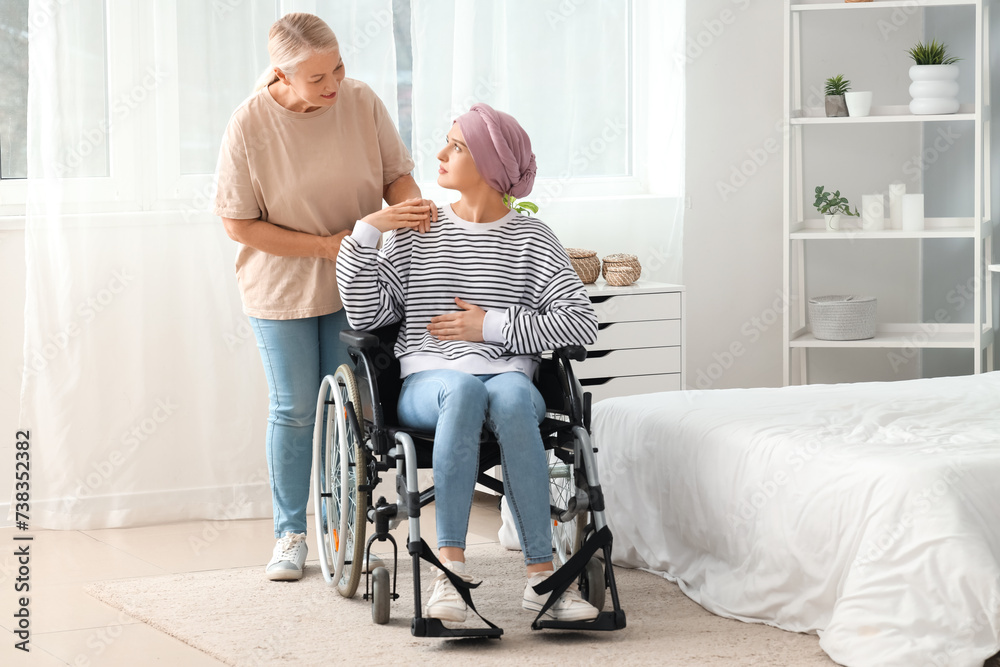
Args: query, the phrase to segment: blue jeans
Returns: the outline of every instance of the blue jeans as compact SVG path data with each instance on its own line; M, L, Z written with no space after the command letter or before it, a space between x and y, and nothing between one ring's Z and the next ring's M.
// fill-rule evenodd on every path
M306 533L306 510L310 480L313 430L315 421L317 396L323 376L334 374L338 365L350 362L346 346L339 341L340 330L349 329L345 310L324 316L287 320L249 319L258 343L269 388L269 415L266 436L266 452L272 495L275 537L279 538L288 533Z
M433 464L438 547L465 547L469 519L478 471L480 434L485 423L498 438L507 498L514 517L526 564L549 562L552 556L547 460L538 426L544 418L545 408L543 399L528 377L518 371L491 375L474 375L454 370L431 370L413 373L404 380L398 405L399 421L405 427L434 432Z

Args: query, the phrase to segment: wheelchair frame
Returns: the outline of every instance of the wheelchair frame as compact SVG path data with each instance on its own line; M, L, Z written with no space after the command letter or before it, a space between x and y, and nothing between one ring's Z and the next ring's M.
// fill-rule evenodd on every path
M384 398L393 414L396 395L380 396L380 388L399 389L398 363L392 352L398 326L389 326L375 332L343 331L340 336L356 366L353 370L345 364L323 380L317 402L311 493L315 510L315 525L323 577L345 597L353 597L365 570L365 600L371 600L373 622L384 624L390 619L390 601L397 599L398 544L389 531L406 518L408 522L407 550L412 559L415 601L411 633L423 637L500 637L504 631L481 616L488 628L445 627L440 620L423 617L420 583L420 559L440 567L433 552L420 535L420 509L434 500L434 487L421 492L418 485L418 469L429 467L430 448L418 449L417 442L431 443L432 437L387 424ZM535 589L537 593L553 592L532 624L532 629L615 630L626 627L625 612L621 609L611 564L612 538L605 520L603 498L589 434L590 400L573 374L570 360L582 361L587 355L583 346L569 346L552 351L552 358L542 360L547 370L555 370L555 378L539 373L539 388L546 401L546 419L540 427L550 462L550 498L556 479L564 479L558 499L566 505L550 505L550 514L560 530L552 531L557 571ZM542 618L549 607L573 582L578 582L582 595L602 612L592 621L570 622ZM503 482L485 473L500 463L499 446L484 436L481 447L478 483L503 494ZM381 473L396 468L397 503L387 503L384 497L372 500ZM390 542L393 548L392 586L386 566L369 567L373 542ZM476 587L444 570L467 604L477 614L469 589ZM603 611L607 588L611 593L613 610ZM374 523L375 533L365 542L365 523ZM604 562L593 556L602 549Z

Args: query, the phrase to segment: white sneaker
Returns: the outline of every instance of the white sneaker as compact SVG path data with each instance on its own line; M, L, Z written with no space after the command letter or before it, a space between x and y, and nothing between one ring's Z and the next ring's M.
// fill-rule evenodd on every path
M442 570L435 578L431 588L432 592L425 607L425 616L442 620L460 623L465 621L467 616L467 605L456 588ZM441 559L441 564L465 581L472 583L473 577L465 572L465 562L451 562Z
M306 534L289 533L277 540L273 551L273 555L265 570L268 579L274 581L300 580L303 575L303 568L307 553Z
M599 610L581 597L578 590L572 586L545 612L544 617L559 621L579 621L592 620L600 614ZM549 578L554 571L545 571L533 574L529 579L524 591L522 602L523 609L535 612L540 611L551 593L540 595L533 590L534 586Z

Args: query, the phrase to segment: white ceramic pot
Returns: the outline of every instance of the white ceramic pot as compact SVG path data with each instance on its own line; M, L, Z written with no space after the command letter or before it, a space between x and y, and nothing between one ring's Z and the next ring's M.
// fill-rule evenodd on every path
M839 223L841 216L839 213L834 215L824 215L826 226L828 231L839 231Z
M910 112L915 115L948 114L956 113L959 109L959 102L957 98L959 90L957 79L959 74L958 65L915 65L910 67L909 74L912 82L909 90L912 100L909 106Z
M845 99L848 112L850 117L864 117L870 114L872 99L872 91L852 91L845 94Z

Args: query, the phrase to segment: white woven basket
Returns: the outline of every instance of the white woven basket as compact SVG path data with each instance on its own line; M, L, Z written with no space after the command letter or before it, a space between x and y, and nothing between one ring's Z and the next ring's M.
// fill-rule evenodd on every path
M808 299L808 312L813 334L817 340L859 340L873 338L875 334L876 306L876 297L854 296L821 296Z

